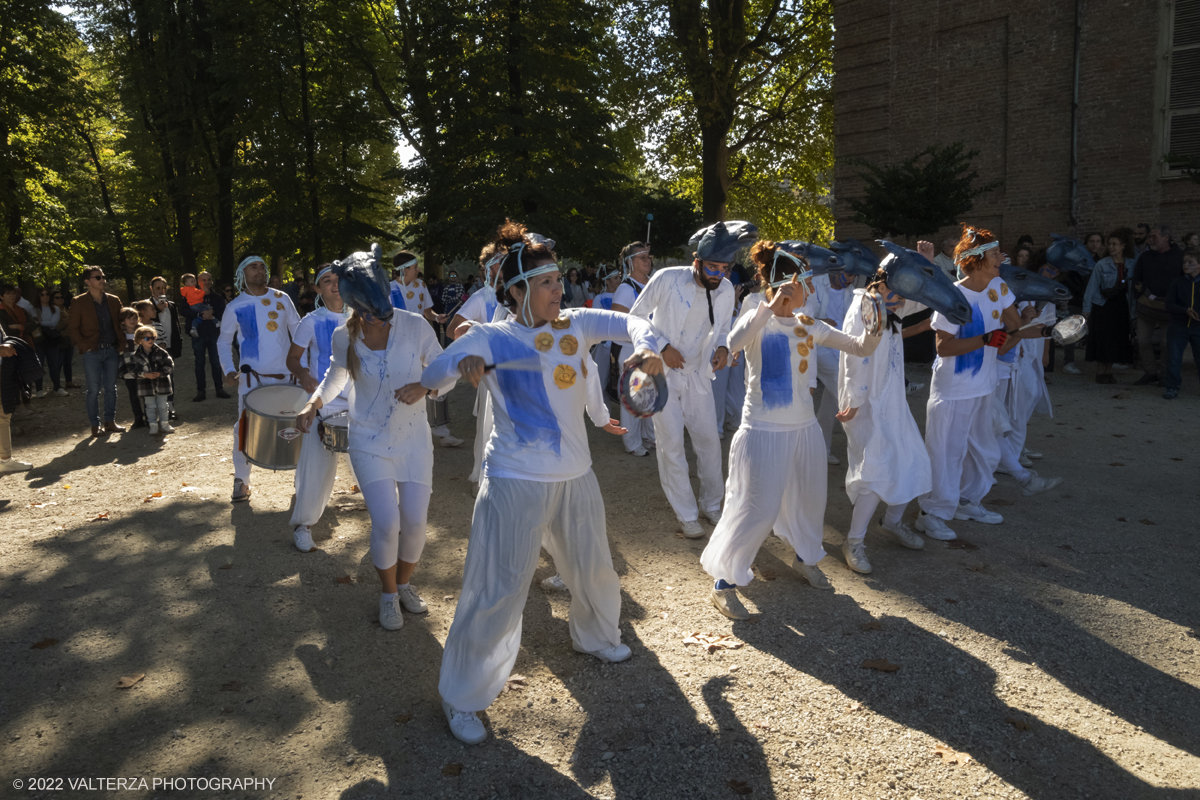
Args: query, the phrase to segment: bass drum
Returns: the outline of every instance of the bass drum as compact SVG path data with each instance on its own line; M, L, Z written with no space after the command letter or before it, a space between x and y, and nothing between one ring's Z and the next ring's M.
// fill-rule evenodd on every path
M288 384L258 386L245 395L243 414L239 424L241 449L248 461L255 466L272 470L293 470L297 467L304 437L296 425L296 419L308 401L309 394L299 386Z

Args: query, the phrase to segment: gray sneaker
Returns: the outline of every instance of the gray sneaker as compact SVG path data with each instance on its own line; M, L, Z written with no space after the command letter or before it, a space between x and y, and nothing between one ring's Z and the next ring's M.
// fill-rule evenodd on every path
M404 623L400 608L398 597L389 600L381 596L380 600L379 623L384 629L391 630L398 630L403 627Z
M679 523L681 531L684 537L689 539L700 538L705 535L705 530L697 520L683 521Z
M1063 478L1059 477L1049 478L1040 477L1035 471L1029 470L1030 476L1025 482L1021 484L1023 496L1032 496L1055 488L1063 482Z
M792 563L792 567L803 577L804 577L813 588L823 590L832 590L833 586L828 579L816 565L808 565L796 558Z
M872 567L867 557L865 549L865 539L847 539L842 546L842 551L848 567L861 574L868 574L872 573Z
M415 589L409 586L402 586L398 588L398 600L409 613L419 614L428 612L428 607L424 600L419 596Z
M942 541L950 541L957 538L956 533L948 526L946 521L937 516L920 512L916 522L916 528L930 538Z
M723 615L734 620L746 620L750 618L750 614L741 601L737 593L736 587L725 589L713 589L710 594L710 600L713 606Z
M890 534L900 542L906 548L917 550L923 549L924 545L924 540L910 527L901 519L894 528L889 526L885 523L881 523L881 529Z

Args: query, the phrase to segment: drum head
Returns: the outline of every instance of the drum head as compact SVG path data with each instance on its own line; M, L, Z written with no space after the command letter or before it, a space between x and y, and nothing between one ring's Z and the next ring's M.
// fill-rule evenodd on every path
M867 335L878 336L882 330L887 318L886 305L881 295L869 292L863 294L860 308L861 316Z
M289 384L259 386L246 394L244 401L245 407L263 416L283 418L299 416L309 398L309 394L301 387Z
M1087 335L1087 325L1086 318L1081 315L1072 315L1058 322L1051 330L1051 336L1057 345L1067 345L1076 343Z
M625 369L620 378L620 398L623 406L632 414L640 418L647 418L660 411L666 406L668 391L665 376L661 374L650 376L639 367L633 366Z
M348 411L342 411L322 418L322 424L331 427L335 427L348 428Z

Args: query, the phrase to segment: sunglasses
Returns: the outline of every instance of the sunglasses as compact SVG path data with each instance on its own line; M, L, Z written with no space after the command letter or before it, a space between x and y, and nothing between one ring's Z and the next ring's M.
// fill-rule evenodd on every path
M157 337L155 336L143 336L141 340L142 341L156 341Z
M60 300L64 299L64 296L60 295L54 295L53 298L55 300Z

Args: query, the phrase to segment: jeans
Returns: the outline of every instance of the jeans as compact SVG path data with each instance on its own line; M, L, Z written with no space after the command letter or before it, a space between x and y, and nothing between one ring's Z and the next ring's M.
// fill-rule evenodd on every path
M1192 320L1190 325L1169 324L1167 334L1166 389L1178 391L1182 384L1182 364L1185 352L1189 343L1191 344L1193 357L1200 371L1200 324Z
M58 345L46 343L38 346L37 351L45 369L51 380L53 387L56 391L61 388L60 377L63 361L67 351Z
M91 425L97 428L100 424L98 398L100 391L104 390L104 422L112 422L115 417L117 393L117 376L120 363L120 357L114 348L105 348L83 353L82 358L84 367L86 384L86 408Z
M73 345L69 345L62 350L62 370L66 383L73 383L73 378L72 370L73 364L73 359L75 351Z
M204 363L206 352L210 363L211 371L215 391L221 391L223 380L217 347L218 335L206 336L202 334L191 339L195 362L195 374L197 390L200 394L206 391L206 381Z
M1138 347L1141 366L1145 373L1156 376L1161 374L1160 367L1166 348L1162 348L1158 357L1155 356L1152 340L1155 327L1166 328L1165 324L1152 321L1139 316L1136 320Z

